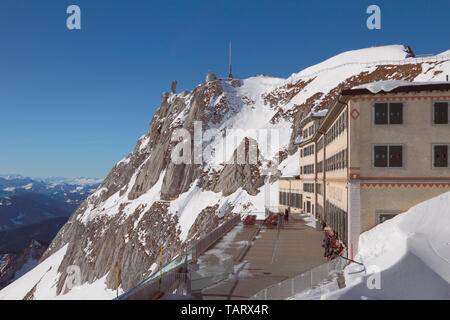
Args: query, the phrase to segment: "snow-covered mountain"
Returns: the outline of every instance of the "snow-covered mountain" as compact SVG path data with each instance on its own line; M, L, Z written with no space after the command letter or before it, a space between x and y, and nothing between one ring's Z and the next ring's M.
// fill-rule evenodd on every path
M10 253L0 254L0 289L19 278L26 273L32 269L38 264L39 260L47 247L39 242L35 240L31 240L29 244L22 251L15 253Z
M342 89L382 80L433 81L444 81L450 72L450 56L448 52L436 56L418 59L410 57L410 52L402 44L346 52L292 75L287 79L259 76L243 79L219 79L200 84L192 92L186 91L179 94L163 94L161 105L151 121L149 131L140 138L132 152L114 166L102 185L85 201L81 204L51 244L37 267L0 292L0 299L45 298L110 298L114 296L116 264L122 270L121 291L130 289L155 270L160 246L163 245L163 262L168 262L192 241L214 228L220 220L236 213L263 213L265 205L277 204L277 178L282 175L296 173L298 153L294 142L299 135L299 122L311 112L327 109ZM204 136L193 135L184 141L195 147L201 141L204 150L203 159L192 164L177 164L172 161L171 153L178 154L178 140L173 140L174 133L181 128L192 134L200 121ZM226 163L230 159L237 157L238 146L248 151L256 142L259 161L252 163L246 156L244 163ZM68 290L65 285L68 267L73 265L80 267L81 286ZM269 179L266 172L276 166L270 179L270 192L265 192L264 185ZM237 143L232 147L225 142L232 132Z
M77 178L73 179L61 178L45 178L47 179L25 177L18 175L0 175L0 232L10 230L14 228L21 227L57 217L69 217L75 210L100 184L103 180L97 179Z

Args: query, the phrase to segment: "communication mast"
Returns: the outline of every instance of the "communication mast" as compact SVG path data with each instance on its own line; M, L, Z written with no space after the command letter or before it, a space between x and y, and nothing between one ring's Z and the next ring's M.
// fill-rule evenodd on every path
M229 79L232 79L233 78L232 71L231 58L231 54L232 44L230 40L229 53Z

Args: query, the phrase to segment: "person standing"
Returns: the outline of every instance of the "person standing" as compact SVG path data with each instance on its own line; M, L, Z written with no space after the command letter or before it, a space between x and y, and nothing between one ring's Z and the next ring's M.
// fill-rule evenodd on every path
M280 229L283 225L283 212L279 212L278 215L278 228Z
M289 210L287 209L285 209L284 215L284 219L287 225L288 221L289 215Z
M324 234L323 238L323 242L322 246L324 249L324 257L328 257L330 253L331 242L330 239L330 229L326 224L325 222L322 222L322 227Z
M334 258L334 254L339 241L338 238L337 233L334 232L331 228L327 228L327 240L325 250L325 255L329 261L333 259Z

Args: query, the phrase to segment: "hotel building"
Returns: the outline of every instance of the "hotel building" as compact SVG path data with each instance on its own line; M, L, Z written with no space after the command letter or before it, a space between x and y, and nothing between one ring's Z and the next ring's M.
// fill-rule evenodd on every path
M338 233L340 239L347 246L349 257L354 257L358 251L359 234L364 232L421 202L450 191L450 165L448 158L450 142L449 104L450 102L450 83L414 83L400 85L389 91L381 91L374 93L365 88L343 90L326 115L315 113L301 122L302 138L300 143L299 175L294 177L282 177L279 182L279 210L290 208L291 212L306 212L325 222Z

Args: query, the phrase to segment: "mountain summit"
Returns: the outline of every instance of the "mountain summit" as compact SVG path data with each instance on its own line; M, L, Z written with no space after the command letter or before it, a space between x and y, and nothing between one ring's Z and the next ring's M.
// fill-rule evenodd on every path
M311 113L327 109L343 89L383 80L432 81L445 81L450 71L450 56L446 54L423 58L412 58L409 47L394 45L345 52L284 79L260 76L243 79L209 79L192 90L177 94L163 93L161 104L150 123L150 130L139 139L133 151L114 166L100 187L80 205L50 245L38 266L0 292L0 299L91 298L111 298L115 296L115 267L121 270L121 290L125 291L136 285L156 270L161 245L163 248L163 263L170 261L190 243L216 227L221 221L235 214L263 213L266 205L277 204L277 178L285 174L291 174L298 170L298 151L294 141L300 136L299 127L300 121ZM81 285L71 290L67 289L68 268L75 265L80 269ZM250 151L251 146L255 147L257 158L255 162L245 155L243 161L238 163L229 161L238 157L238 150ZM173 156L182 154L193 160L189 163L174 163ZM177 151L181 140L190 145L189 154ZM192 138L174 139L180 132L188 132ZM199 145L203 151L199 160L194 148ZM226 141L231 133L235 143L232 148ZM266 133L275 133L276 139L267 139ZM264 192L265 184L269 185L271 192ZM268 167L275 168L268 177Z

